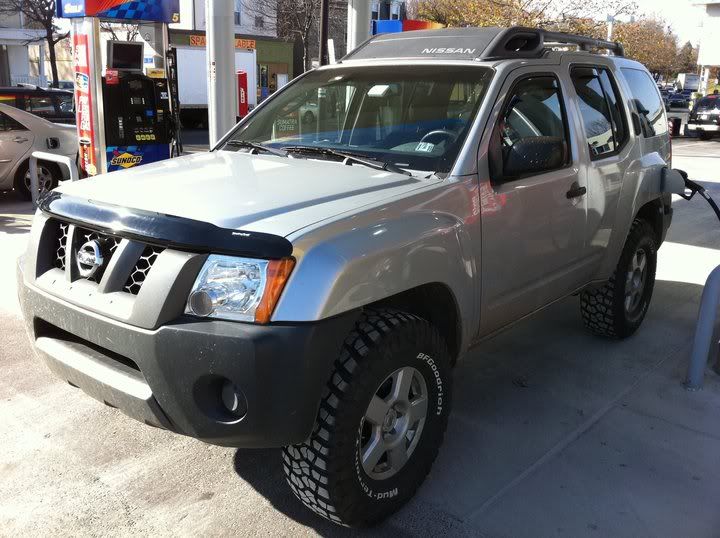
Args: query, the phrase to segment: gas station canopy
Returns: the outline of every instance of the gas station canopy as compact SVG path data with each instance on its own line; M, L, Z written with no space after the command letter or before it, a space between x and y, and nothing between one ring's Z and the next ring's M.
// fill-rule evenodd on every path
M122 21L125 20L155 22L176 23L180 21L179 0L57 0L57 16L61 18L71 18L92 17Z

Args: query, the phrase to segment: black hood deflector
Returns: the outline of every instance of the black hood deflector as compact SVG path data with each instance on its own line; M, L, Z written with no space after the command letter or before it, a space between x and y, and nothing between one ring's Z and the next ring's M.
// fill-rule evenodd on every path
M171 248L201 253L213 253L267 259L281 259L292 255L292 245L286 238L271 234L222 228L206 222L160 213L122 207L66 195L58 192L50 192L39 201L39 208L45 213L58 219L88 228L92 228L107 234Z

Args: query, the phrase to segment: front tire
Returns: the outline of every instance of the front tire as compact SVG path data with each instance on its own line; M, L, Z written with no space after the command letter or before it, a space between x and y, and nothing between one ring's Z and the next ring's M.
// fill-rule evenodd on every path
M642 323L650 303L654 287L657 261L657 248L655 234L647 221L637 219L633 223L616 269L608 282L599 288L585 290L581 294L581 311L584 323L589 330L598 335L614 338L625 338L633 334Z
M426 321L414 315L392 310L374 310L366 312L346 340L324 392L314 431L306 442L284 448L283 467L288 482L295 495L309 508L330 521L347 526L366 526L376 523L395 512L411 498L427 476L439 450L447 424L451 399L451 359L446 345L435 328Z

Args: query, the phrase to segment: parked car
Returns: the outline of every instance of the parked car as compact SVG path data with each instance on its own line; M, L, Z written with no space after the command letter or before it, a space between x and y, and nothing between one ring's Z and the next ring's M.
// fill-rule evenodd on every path
M33 86L14 86L12 87L0 87L0 103L12 106L30 113L52 122L58 123L75 124L75 118L73 92L59 89L46 89Z
M694 134L705 140L715 137L720 135L720 95L716 94L712 94L698 100L691 112L688 120L687 129L689 134Z
M683 90L681 91L670 94L668 99L670 108L683 108L687 109L689 106L693 91L689 90Z
M78 150L78 141L75 127L70 125L57 124L5 104L0 104L0 190L8 190L17 189L25 199L31 199L29 167L29 159L32 151L43 151L67 156L75 160ZM54 163L39 161L38 166L38 177L40 191L48 191L57 186L59 181L68 178L68 171Z
M623 57L620 44L524 28L457 28L375 36L336 64L307 72L261 104L210 151L62 185L42 199L26 253L18 267L19 294L28 333L38 354L59 378L142 422L214 443L239 447L283 447L283 469L291 489L305 505L330 521L351 526L369 525L393 513L414 495L430 470L444 437L452 400L452 367L472 346L562 298L577 295L583 321L591 332L618 340L640 329L653 295L657 257L672 218L671 195L662 188L671 156L668 123L659 91L645 66ZM607 49L615 55L555 49L557 43ZM302 111L316 98L320 102L316 122L301 122Z
M70 91L74 90L74 81L72 80L59 80L57 86L58 89L66 90L70 90ZM53 88L52 81L48 81L48 88Z

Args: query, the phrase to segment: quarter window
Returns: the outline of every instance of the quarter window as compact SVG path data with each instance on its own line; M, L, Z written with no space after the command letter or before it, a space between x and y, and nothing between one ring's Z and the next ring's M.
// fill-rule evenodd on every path
M537 76L524 79L517 83L493 132L490 144L490 171L493 180L510 180L562 168L568 164L569 156L567 138L567 121L558 82L553 76Z
M665 116L664 106L656 85L646 72L638 69L628 68L622 68L622 72L629 86L633 99L634 105L640 120L640 125L644 137L652 137L666 134L668 130L668 123Z
M625 143L627 130L625 126L622 105L618 97L615 85L606 69L587 67L577 67L572 69L571 76L578 98L579 107L583 121L586 138L592 159L598 159L617 153Z
M24 126L5 113L0 112L0 131L22 131L27 130Z

